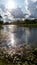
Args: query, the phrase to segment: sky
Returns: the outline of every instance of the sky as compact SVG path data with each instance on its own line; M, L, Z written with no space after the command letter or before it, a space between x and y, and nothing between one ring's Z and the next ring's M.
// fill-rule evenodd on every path
M4 21L11 21L16 19L17 21L17 19L28 18L37 18L37 0L0 0L0 15L2 15Z

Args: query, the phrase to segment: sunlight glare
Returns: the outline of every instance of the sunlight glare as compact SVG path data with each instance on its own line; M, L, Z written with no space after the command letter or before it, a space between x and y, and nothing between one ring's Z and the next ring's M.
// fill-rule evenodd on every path
M9 0L7 4L6 3L6 8L10 10L13 9L17 8L16 7L16 5L15 1Z
M11 39L10 37L11 41L11 45L14 46L15 46L15 42L14 35L11 35Z

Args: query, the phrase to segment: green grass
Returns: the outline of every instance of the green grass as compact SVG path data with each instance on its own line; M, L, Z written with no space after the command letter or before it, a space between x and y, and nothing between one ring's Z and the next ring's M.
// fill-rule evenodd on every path
M16 25L22 27L26 27L37 28L37 24L30 24L18 23L19 24L15 23L13 24L4 24L5 25ZM3 24L2 25L0 25L0 28L2 28Z
M3 25L0 25L0 29L4 28L3 27Z
M14 65L11 63L6 63L1 60L0 61L0 65Z
M37 24L13 24L15 25L23 27L37 27Z

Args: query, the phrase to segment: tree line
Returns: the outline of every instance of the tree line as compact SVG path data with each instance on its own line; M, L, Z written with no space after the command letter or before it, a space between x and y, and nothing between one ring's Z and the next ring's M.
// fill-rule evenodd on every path
M7 22L3 23L5 22L2 20L1 21L2 17L1 15L0 18L0 24L4 24L8 25L6 24L36 24L37 23L37 19L29 20L31 19L26 19L23 21L22 19L21 21L19 20L12 22L8 23L10 22Z

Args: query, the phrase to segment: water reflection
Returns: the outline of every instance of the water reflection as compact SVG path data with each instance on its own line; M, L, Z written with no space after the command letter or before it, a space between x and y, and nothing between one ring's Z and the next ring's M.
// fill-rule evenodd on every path
M35 46L35 44L37 44L37 28L31 28L33 29L22 27L20 27L12 25L10 26L11 25L7 26L3 26L4 28L0 30L0 47L7 47L8 48L13 47L17 47L21 45L28 44L29 43L31 45ZM37 45L36 45L36 46L37 46Z

